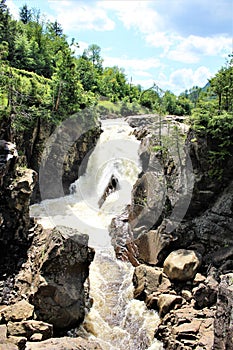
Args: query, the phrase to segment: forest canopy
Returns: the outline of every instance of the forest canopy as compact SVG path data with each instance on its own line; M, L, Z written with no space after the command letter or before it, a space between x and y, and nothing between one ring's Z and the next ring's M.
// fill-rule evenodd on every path
M91 44L79 57L75 53L75 48L79 45L75 38L69 40L64 33L61 25L56 21L45 20L38 9L30 8L26 4L20 9L19 20L15 20L10 13L5 0L0 0L0 111L1 115L17 113L17 127L22 128L39 116L43 118L47 118L56 124L74 113L87 107L98 106L100 112L110 111L123 115L147 112L183 116L190 116L193 127L200 132L206 127L211 134L215 119L225 121L230 129L232 124L233 102L233 61L231 55L227 62L209 82L204 88L196 86L177 96L170 91L164 91L157 86L156 82L148 89L143 89L141 85L134 86L131 81L131 77L127 77L122 67L105 67L100 48L97 44ZM117 107L113 108L113 102Z

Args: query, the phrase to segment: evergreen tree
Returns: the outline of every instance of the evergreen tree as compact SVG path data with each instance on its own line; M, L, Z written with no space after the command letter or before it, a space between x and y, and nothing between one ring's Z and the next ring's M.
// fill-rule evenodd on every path
M19 12L20 18L20 20L25 24L29 23L32 19L32 11L30 8L29 10L26 4L21 8L20 9L20 14Z

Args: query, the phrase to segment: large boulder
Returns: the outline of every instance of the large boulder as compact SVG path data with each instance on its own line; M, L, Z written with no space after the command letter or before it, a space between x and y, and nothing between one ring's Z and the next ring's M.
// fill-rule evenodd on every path
M164 177L160 167L156 173L156 171L145 173L136 183L133 188L132 195L132 202L130 207L129 216L129 223L134 234L134 238L136 238L141 234L149 230L158 223L161 218L162 213L164 206L166 198L166 190L164 182Z
M169 278L169 279L174 280L185 281L193 278L196 274L197 270L201 263L201 259L200 255L196 252L191 250L181 249L180 249L170 253L166 259L165 259L163 268L164 272Z
M34 306L37 319L53 324L56 329L65 329L77 325L83 320L85 312L85 306L88 296L84 288L84 283L89 275L89 266L94 256L94 250L88 247L88 235L81 234L76 230L70 228L58 227L50 231L45 232L35 237L29 252L27 261L18 275L16 284L20 293L26 295Z
M163 225L161 225L158 229L154 230L151 230L139 236L139 238L135 240L135 243L137 247L138 259L139 260L144 263L151 265L156 265L161 259L160 255L164 248L170 243L173 238L170 233L166 232Z
M147 266L142 264L135 268L133 279L133 282L135 287L134 294L135 298L144 299L149 295L158 289L158 286L161 284L162 280L162 269L160 268Z

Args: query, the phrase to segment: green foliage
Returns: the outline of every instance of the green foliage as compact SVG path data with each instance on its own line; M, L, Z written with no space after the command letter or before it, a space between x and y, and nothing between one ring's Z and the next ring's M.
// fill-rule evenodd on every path
M199 99L190 119L192 127L196 132L198 136L206 137L210 149L209 154L209 160L210 164L209 175L220 179L223 173L223 169L228 158L232 155L233 145L233 108L232 104L233 94L233 71L232 60L227 63L226 67L222 67L216 75L210 81L210 85L206 93Z

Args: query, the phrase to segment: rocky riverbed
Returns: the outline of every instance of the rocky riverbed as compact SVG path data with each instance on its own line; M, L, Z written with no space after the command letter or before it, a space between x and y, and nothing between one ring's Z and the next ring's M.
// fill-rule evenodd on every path
M208 149L208 140L199 138L179 119L168 117L163 120L158 116L149 115L132 117L128 119L129 124L135 128L134 133L141 142L140 151L142 171L132 191L132 201L121 215L112 220L110 232L117 257L131 262L135 267L133 280L135 298L144 301L148 308L158 310L160 321L155 331L155 337L163 342L165 349L206 349L233 349L232 329L233 259L233 183L231 177L233 166L233 158L229 157L221 179L215 179L209 175ZM88 237L75 230L59 227L52 230L45 230L29 217L29 204L37 178L36 171L25 168L24 163L18 155L14 144L3 140L0 145L1 165L0 240L1 263L0 294L0 349L101 349L100 344L79 337L75 338L67 337L67 331L81 324L85 313L92 304L89 294L88 274L90 264L94 257L94 250L88 247ZM83 152L79 160L85 155L90 146L80 146ZM75 157L70 156L66 163L68 169L73 162Z
M220 181L209 176L208 150L209 145L206 139L198 139L192 130L175 118L167 117L162 122L159 116L146 115L142 120L139 116L128 118L129 124L135 127L135 134L141 141L140 151L143 170L132 192L132 201L123 214L112 220L110 232L117 256L121 259L130 261L135 267L134 281L135 287L135 298L145 301L147 306L158 311L160 316L160 323L155 331L155 337L163 342L165 349L233 349L232 329L233 253L233 184L231 179L233 158L229 157L228 162L223 170L223 176ZM193 166L189 167L187 153ZM177 132L182 142L178 145ZM174 153L173 144L178 147Z

